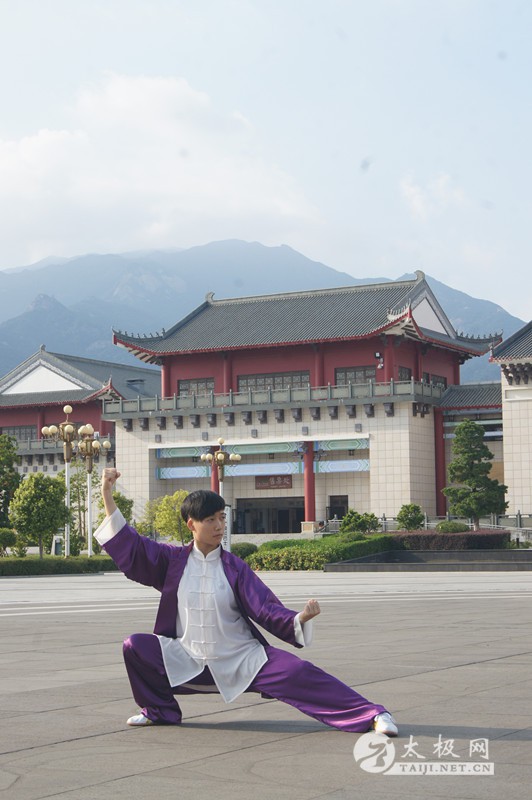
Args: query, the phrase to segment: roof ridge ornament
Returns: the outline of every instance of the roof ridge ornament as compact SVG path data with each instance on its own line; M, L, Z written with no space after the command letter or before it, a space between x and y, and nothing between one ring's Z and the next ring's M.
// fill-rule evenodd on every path
M214 292L207 292L205 296L205 302L209 304L212 304L214 300Z
M410 298L403 307L398 310L394 310L390 308L387 309L387 318L389 322L392 322L398 320L406 314L411 314L411 300Z
M481 335L479 334L467 334L463 332L457 332L457 337L466 341L477 341L490 342L493 348L493 344L502 339L502 330L500 333L498 332Z

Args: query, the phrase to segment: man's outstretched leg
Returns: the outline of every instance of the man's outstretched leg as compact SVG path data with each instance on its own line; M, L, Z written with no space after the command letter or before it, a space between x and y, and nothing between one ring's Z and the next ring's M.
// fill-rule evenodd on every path
M248 691L262 692L270 697L281 700L297 708L304 713L328 725L344 731L357 732L364 732L374 728L379 731L378 720L375 724L375 718L388 713L384 706L372 703L345 684L308 661L303 660L293 654L267 645L268 662L263 666L250 685ZM397 736L397 727L385 717L381 721L381 732Z
M134 634L124 641L123 650L125 664L134 697L140 708L140 713L130 718L127 724L134 725L163 724L180 724L182 716L166 674L160 645L158 637L153 634Z

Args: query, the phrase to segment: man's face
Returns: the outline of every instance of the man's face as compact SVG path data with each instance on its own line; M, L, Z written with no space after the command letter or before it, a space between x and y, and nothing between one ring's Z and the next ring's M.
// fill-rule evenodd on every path
M217 548L221 542L225 528L226 512L222 510L211 515L200 521L189 518L187 525L193 534L196 545L201 552L205 555Z

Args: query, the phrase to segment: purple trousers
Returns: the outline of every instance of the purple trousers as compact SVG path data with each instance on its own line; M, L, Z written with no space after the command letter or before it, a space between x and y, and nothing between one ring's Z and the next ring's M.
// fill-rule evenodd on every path
M261 693L289 704L319 721L344 731L355 732L365 732L371 728L373 717L387 710L382 706L372 703L345 684L311 663L291 653L268 645L265 649L268 659L259 671L246 691ZM183 716L174 695L218 691L208 667L199 675L182 686L171 687L166 674L159 639L155 634L139 634L131 635L124 643L124 658L134 698L145 716L159 724L180 724Z

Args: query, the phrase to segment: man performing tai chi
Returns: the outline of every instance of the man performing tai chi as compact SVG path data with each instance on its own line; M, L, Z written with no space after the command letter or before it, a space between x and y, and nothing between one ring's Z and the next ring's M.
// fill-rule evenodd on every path
M300 613L287 609L245 562L220 546L225 524L225 501L213 491L195 491L187 496L181 508L182 515L193 536L193 542L185 547L156 542L140 535L126 523L113 498L113 487L120 474L115 468L105 468L102 477L102 495L107 517L94 535L128 579L156 588L161 596L153 634L134 633L124 643L124 657L133 695L141 711L127 720L128 725L180 724L182 717L175 695L217 690L228 703L244 692L258 692L269 698L282 700L321 722L344 731L361 732L371 730L395 737L398 731L395 721L382 705L374 704L334 677L295 655L270 645L253 623L297 648L310 644L312 619L320 613L318 601L311 599Z

